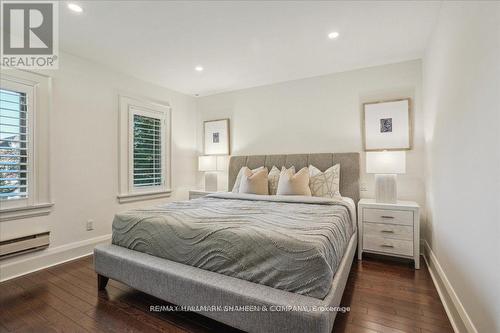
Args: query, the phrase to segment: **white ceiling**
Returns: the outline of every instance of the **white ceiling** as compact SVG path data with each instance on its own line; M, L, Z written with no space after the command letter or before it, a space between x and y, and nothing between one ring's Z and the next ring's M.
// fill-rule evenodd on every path
M60 46L62 50L104 64L124 73L185 93L204 95L359 68L421 58L440 6L440 2L416 1L292 1L288 2L254 1L74 1L84 8L83 14L73 14L62 2L60 9ZM336 40L328 40L327 33L337 30L341 36ZM205 68L201 73L194 70L198 64Z

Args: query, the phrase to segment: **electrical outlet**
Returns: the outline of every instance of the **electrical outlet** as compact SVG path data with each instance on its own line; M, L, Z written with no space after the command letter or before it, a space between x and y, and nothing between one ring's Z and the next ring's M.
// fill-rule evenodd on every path
M93 230L94 228L93 223L95 222L91 219L89 219L86 223L86 230L89 231Z
M360 191L362 192L366 192L367 190L367 184L365 183L360 183Z

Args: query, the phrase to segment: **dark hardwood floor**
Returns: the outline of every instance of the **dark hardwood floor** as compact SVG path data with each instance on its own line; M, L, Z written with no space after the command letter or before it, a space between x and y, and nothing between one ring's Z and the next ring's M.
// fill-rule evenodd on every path
M84 258L20 277L0 284L0 332L173 332L239 332L234 329L194 313L149 312L150 305L168 305L168 303L130 288L118 282L110 280L105 291L97 292L96 275L93 270L92 256ZM427 333L453 332L430 276L424 262L420 271L415 271L406 263L389 261L378 258L366 258L362 263L355 260L342 301L342 306L349 306L351 311L337 316L333 332L395 333L402 332Z

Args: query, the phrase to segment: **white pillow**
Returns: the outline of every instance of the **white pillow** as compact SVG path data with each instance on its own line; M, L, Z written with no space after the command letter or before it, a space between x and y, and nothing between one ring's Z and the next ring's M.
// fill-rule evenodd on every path
M276 195L281 171L275 166L273 166L268 176L269 194L272 195ZM295 167L293 166L287 170L292 170L292 174L295 174Z
M324 172L322 172L318 169L312 165L309 166L309 186L311 190L312 196L321 197L327 197L331 198L338 197L342 197L339 190L340 178L340 164L336 164L328 169Z
M277 191L277 195L294 195L311 196L311 191L309 187L309 172L307 167L303 168L294 174L291 169L287 169L283 166L279 179Z
M245 168L242 176L240 184L239 193L255 194L260 195L269 195L268 188L268 172L267 168L262 169L254 173L249 168Z
M241 185L241 179L243 175L244 170L247 169L249 169L245 166L241 168L236 178L232 191L234 193L239 193L240 183ZM263 169L264 169L264 166L262 166L255 169L250 170L254 173Z

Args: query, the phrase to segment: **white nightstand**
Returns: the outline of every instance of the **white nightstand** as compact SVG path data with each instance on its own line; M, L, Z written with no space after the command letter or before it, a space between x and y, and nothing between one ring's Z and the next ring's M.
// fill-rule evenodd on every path
M209 194L215 193L214 191L196 190L190 190L189 193L189 200L190 200L203 197Z
M420 207L417 203L409 201L399 201L395 204L376 203L374 199L361 199L358 204L358 224L359 230L358 259L361 260L363 252L375 253L413 259L415 263L415 269L420 269L420 238L419 211Z

